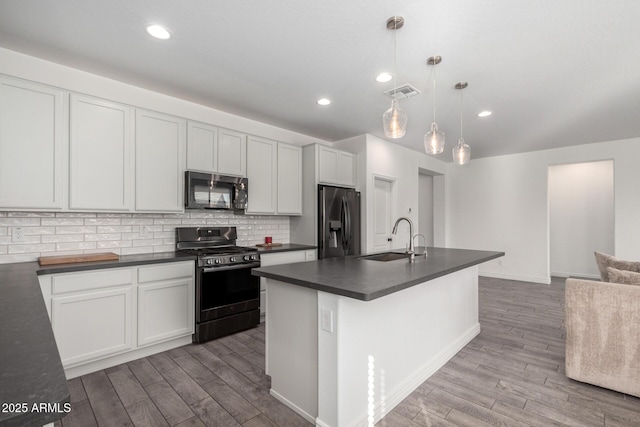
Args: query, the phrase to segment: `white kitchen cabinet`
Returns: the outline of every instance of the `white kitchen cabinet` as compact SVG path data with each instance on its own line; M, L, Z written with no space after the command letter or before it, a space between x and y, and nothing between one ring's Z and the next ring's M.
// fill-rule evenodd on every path
M39 281L67 378L78 376L190 343L195 323L194 261L179 261L133 267L93 270L86 272L74 272L39 276Z
M261 261L261 267L266 267L276 265L289 264L316 260L316 249L309 250L291 251L271 253L260 253ZM264 321L264 317L266 314L268 302L266 300L266 278L260 278L260 309L261 321Z
M165 341L169 339L192 334L194 329L194 269L193 262L185 262L181 263L169 263L156 266L140 267L138 273L138 333L137 346L143 346Z
M212 173L217 173L218 155L218 128L214 126L197 122L189 121L187 132L187 169Z
M247 135L243 133L221 128L218 128L218 156L217 173L223 175L230 175L244 177L246 176L246 157Z
M277 213L284 215L302 215L302 151L301 147L282 143L278 143L277 180Z
M277 189L278 177L278 142L253 136L249 136L247 143L247 175L249 187L249 197L246 213L251 214L276 214L278 187Z
M103 272L96 271L55 275L51 281L51 324L64 368L131 350L133 346L134 321L133 312L133 270L128 268L108 270Z
M132 209L133 166L132 107L83 95L71 94L70 102L70 186L69 209L74 210L93 210L128 211Z
M317 146L318 154L317 153L318 165L318 179L319 183L341 186L356 187L356 174L355 157L353 154L323 146Z
M6 77L0 77L0 208L22 209L57 210L64 208L65 202L66 159L68 146L64 133L64 122L67 115L63 108L66 102L65 93L59 89L43 85Z
M300 215L302 211L302 151L300 147L253 136L249 136L247 146L247 175L249 182L249 200L247 213L254 214L287 215Z
M184 208L184 180L186 140L186 120L181 118L164 114L138 109L136 113L136 130L135 147L136 165L135 178L136 182L135 207L137 211L164 212L182 212Z

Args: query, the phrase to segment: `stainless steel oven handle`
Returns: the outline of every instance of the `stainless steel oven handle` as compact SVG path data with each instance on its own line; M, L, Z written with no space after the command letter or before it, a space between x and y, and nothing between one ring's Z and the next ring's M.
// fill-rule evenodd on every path
M254 263L248 263L216 267L203 267L202 270L203 273L207 273L219 271L226 271L231 270L251 268L256 268L261 266L259 262Z

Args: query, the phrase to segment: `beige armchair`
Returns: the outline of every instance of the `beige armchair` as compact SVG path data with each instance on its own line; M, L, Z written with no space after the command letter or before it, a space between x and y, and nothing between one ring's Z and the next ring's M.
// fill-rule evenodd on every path
M565 365L567 377L583 382L618 391L627 394L640 397L640 286L569 278L566 282L565 295L566 337L566 358Z

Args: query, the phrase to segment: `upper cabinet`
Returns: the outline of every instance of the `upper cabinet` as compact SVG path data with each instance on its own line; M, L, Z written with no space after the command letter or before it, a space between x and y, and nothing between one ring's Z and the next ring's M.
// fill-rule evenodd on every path
M187 136L187 169L219 174L246 177L246 152L247 136L242 133L197 122L189 121Z
M277 213L285 215L302 215L302 147L282 143L278 143L278 153L277 186L278 190L277 197Z
M319 183L341 186L356 187L356 174L355 157L353 154L323 146L318 146L318 179Z
M70 187L69 207L73 210L91 210L128 211L132 209L133 158L132 115L132 107L82 95L71 94L70 101Z
M211 125L190 121L189 120L187 134L187 169L192 170L214 173L217 171L218 155L218 129Z
M249 189L249 197L247 213L256 214L300 215L302 211L302 152L301 147L252 136L249 136L247 146L247 173Z
M184 203L184 180L186 137L186 120L181 118L160 113L142 110L136 110L135 153L136 159L135 178L136 186L135 207L137 211L166 212L178 212L183 211Z
M239 132L220 128L218 131L218 165L217 170L218 174L227 175L231 175L245 177L247 172L246 159L246 147L247 135Z
M10 78L0 77L0 208L61 210L65 207L65 174L67 144L63 136L64 94L61 90L47 86Z

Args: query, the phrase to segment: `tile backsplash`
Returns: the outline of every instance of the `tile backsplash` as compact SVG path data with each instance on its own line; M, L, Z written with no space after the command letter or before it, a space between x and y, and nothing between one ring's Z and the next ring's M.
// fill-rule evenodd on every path
M56 213L34 212L0 212L0 264L5 263L35 261L40 256L66 255L111 252L121 255L175 251L175 228L181 226L237 226L238 237L237 244L243 246L250 246L264 242L264 236L272 236L274 242L289 243L290 233L289 217L273 216L236 215L226 211L194 211L177 214L122 214L100 213ZM14 227L22 228L23 242L14 242Z

